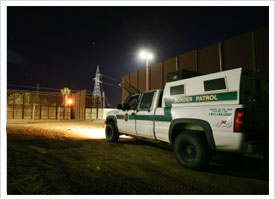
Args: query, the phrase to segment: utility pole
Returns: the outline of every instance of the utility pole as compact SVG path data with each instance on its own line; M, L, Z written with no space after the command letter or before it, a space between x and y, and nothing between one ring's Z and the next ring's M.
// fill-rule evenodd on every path
M97 108L96 113L97 113L96 117L98 120L98 111L99 105L102 105L104 100L102 100L103 95L102 94L100 87L100 85L102 82L100 80L101 75L99 69L99 65L97 65L97 68L95 76L93 79L95 83L94 82L93 97L93 102L92 107L95 107L96 104L96 110Z
M100 82L101 84L100 77L101 75L99 69L99 65L97 65L97 68L95 76L93 79L95 83L94 86L93 92L93 96L102 96L100 88Z

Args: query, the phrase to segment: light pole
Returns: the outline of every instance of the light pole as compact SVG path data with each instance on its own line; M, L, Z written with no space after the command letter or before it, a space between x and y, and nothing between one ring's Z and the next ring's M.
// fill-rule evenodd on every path
M146 91L150 90L149 89L149 59L150 61L153 57L152 53L145 51L141 51L139 55L141 58L146 60Z
M66 110L67 102L68 94L69 96L70 92L69 88L64 87L62 90L60 90L63 95L63 101L64 107L63 118L65 119ZM58 115L59 117L59 114Z

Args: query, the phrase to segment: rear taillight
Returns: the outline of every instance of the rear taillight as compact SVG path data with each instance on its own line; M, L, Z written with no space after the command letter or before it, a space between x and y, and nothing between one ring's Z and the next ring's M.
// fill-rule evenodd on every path
M239 108L235 110L234 126L234 132L245 132L246 130L245 131L246 121L246 112L244 108Z

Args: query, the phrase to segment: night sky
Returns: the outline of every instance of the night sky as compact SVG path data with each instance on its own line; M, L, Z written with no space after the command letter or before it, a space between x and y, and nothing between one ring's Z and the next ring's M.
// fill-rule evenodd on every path
M154 59L149 63L153 64L197 48L201 48L223 40L231 38L244 33L268 26L268 7L181 7L176 7L8 7L8 55L7 80L8 84L26 85L35 87L38 82L42 87L59 89L65 87L76 90L86 89L90 91L94 89L92 80L98 63L102 74L120 80L123 75L137 70L145 66L145 61L138 58L138 51L143 48L150 49L154 54ZM121 89L107 85L102 85L108 100L113 106L121 101ZM101 81L112 84L116 84L119 82L104 77Z

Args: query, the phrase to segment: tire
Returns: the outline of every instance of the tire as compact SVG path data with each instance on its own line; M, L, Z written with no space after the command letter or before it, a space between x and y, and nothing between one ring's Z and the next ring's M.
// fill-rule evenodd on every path
M208 164L209 154L209 149L205 138L204 137L203 133L200 133L192 131L187 131L178 135L175 140L173 144L173 149L178 163L187 168L192 169L201 169L205 168Z
M106 140L110 142L117 142L119 138L119 134L116 129L114 123L115 122L110 122L106 125L105 132Z

